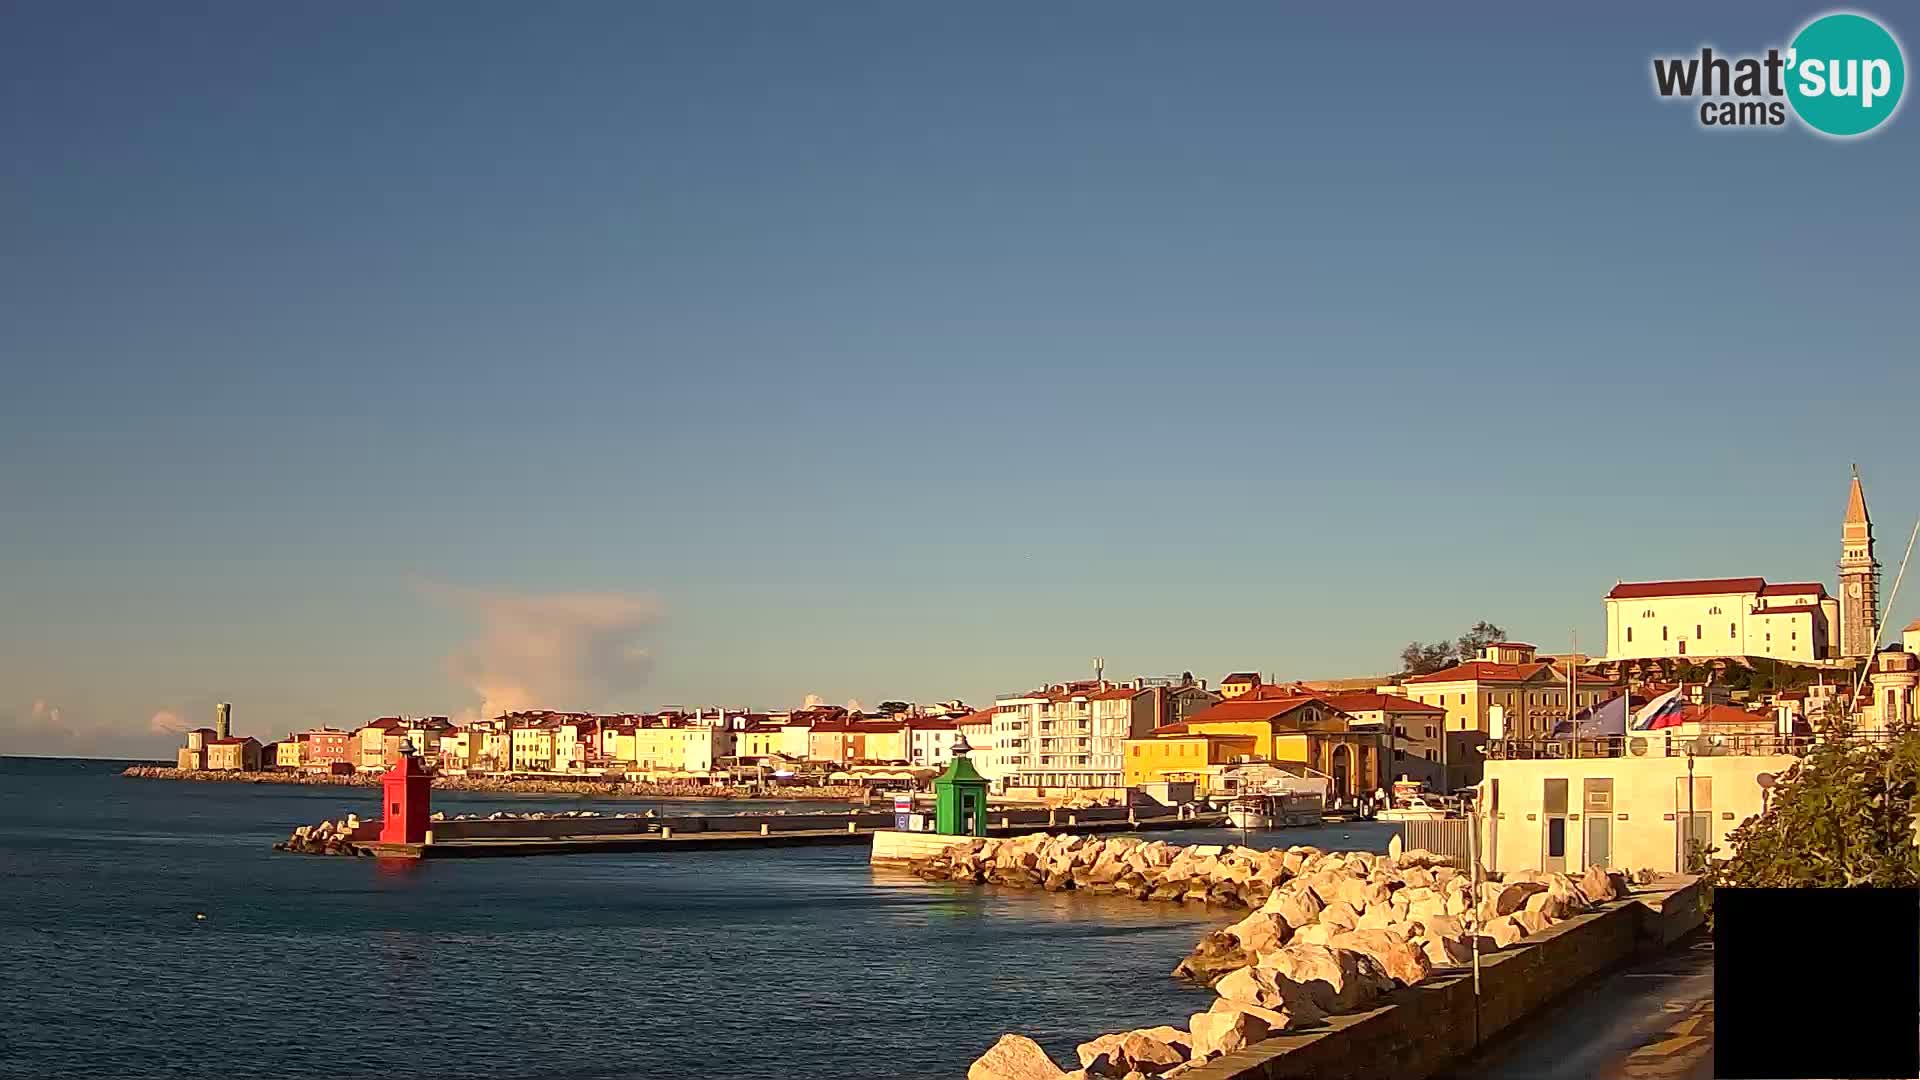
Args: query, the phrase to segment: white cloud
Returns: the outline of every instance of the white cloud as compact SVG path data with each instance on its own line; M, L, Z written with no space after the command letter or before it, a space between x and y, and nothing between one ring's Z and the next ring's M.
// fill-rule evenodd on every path
M489 716L521 708L606 708L626 703L613 700L640 687L652 669L652 653L642 640L658 628L664 609L654 596L609 592L525 593L423 583L422 592L478 618L478 636L446 658L447 671L481 697L480 715Z

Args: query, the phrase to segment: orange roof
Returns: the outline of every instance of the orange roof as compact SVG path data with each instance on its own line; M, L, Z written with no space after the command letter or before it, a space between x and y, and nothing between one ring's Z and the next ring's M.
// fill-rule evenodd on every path
M1374 692L1326 694L1323 699L1333 707L1345 712L1371 711L1437 713L1444 713L1445 709L1432 705L1413 701L1399 696Z
M1533 662L1522 664L1507 664L1484 661L1470 661L1428 674L1409 677L1404 681L1409 684L1466 681L1497 682L1521 682L1530 681L1553 668L1549 662Z
M1310 703L1328 704L1317 696L1297 696L1283 699L1263 699L1244 697L1219 702L1186 718L1185 725L1209 722L1234 721L1263 721L1277 718ZM1172 727L1185 727L1181 725L1167 725L1155 730L1156 735Z
M1223 684L1227 683L1248 682L1258 683L1262 681L1260 674L1255 672L1238 672L1227 675L1221 680Z
M996 713L996 708L989 707L971 712L957 720L957 724L970 724L991 723Z
M1745 593L1758 593L1766 587L1765 579L1758 577L1618 583L1607 595L1607 599L1632 599L1676 596Z
M1773 717L1765 714L1758 714L1728 705L1715 704L1706 706L1689 706L1682 710L1682 721L1700 723L1704 725L1773 723Z
M1132 687L1114 687L1106 690L1087 695L1090 700L1113 700L1130 699L1140 692Z
M1816 582L1807 582L1803 583L1768 583L1760 590L1760 594L1765 596L1813 594L1822 597L1826 596L1823 584Z

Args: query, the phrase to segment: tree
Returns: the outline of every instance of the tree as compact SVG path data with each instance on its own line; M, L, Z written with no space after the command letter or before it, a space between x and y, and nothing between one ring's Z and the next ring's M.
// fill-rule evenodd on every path
M1457 640L1456 652L1459 662L1466 662L1478 658L1486 646L1506 639L1505 629L1485 620L1477 622Z
M912 707L908 702L900 701L883 701L876 708L880 716L891 717L907 711Z
M1757 887L1912 887L1920 885L1920 819L1915 789L1920 786L1920 733L1910 729L1893 732L1887 741L1852 740L1843 721L1830 725L1828 734L1801 762L1790 768L1771 790L1764 814L1743 823L1725 838L1731 854L1710 864L1707 880L1710 886Z
M1406 675L1422 675L1441 670L1454 664L1455 660L1454 644L1446 641L1426 643L1411 641L1403 649L1401 655L1402 672Z

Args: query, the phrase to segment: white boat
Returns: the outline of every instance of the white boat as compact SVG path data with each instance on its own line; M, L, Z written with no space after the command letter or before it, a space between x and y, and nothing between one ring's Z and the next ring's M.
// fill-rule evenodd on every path
M1233 799L1227 810L1229 827L1242 830L1259 830L1317 824L1322 818L1322 808L1318 796L1284 792L1258 792L1242 794Z
M1434 805L1417 795L1406 800L1405 804L1382 810L1378 813L1376 820L1386 822L1431 821L1442 820L1457 816L1442 806Z

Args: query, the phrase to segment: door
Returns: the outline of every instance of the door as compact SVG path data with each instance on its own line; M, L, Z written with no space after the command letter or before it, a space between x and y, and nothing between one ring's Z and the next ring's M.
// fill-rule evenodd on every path
M1613 779L1589 777L1582 781L1582 804L1585 839L1582 867L1598 866L1608 869L1611 865L1611 826L1613 818Z
M1543 797L1543 834L1541 869L1547 872L1563 872L1567 871L1568 780L1563 777L1544 780Z
M1692 781L1691 792L1687 778L1676 779L1676 871L1683 873L1700 873L1704 868L1704 852L1713 845L1711 777L1699 777Z

